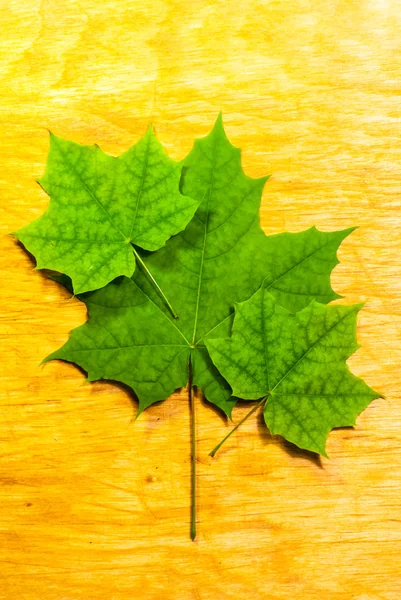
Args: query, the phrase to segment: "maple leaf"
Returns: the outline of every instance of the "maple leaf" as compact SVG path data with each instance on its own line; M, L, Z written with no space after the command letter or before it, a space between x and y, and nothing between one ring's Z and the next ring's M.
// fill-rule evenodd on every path
M141 140L118 158L107 155L97 146L85 146L50 135L50 148L45 175L39 182L50 197L49 207L42 216L14 234L37 259L37 268L47 268L62 272L71 278L74 291L76 294L102 287L121 274L130 277L134 273L136 260L142 261L134 246L151 251L161 248L171 236L182 230L193 216L199 202L180 193L179 187L182 165L169 158L150 127Z
M152 403L166 398L176 389L187 384L189 361L193 370L192 383L202 389L207 399L229 415L236 401L232 396L230 387L211 361L205 342L208 335L225 338L230 334L234 303L246 299L259 288L264 278L272 294L285 306L293 310L306 306L313 297L325 303L339 296L330 287L330 272L337 263L336 251L340 243L353 229L327 233L312 228L300 233L286 233L266 237L259 225L259 212L261 195L266 178L253 179L245 175L241 167L239 149L233 147L227 139L220 115L210 135L196 142L185 162L182 192L200 202L197 212L184 231L169 240L165 247L147 257L147 263L159 283L172 299L180 318L175 322L166 314L162 302L142 272L138 269L133 280L118 280L104 289L81 297L87 304L90 318L88 322L73 332L68 342L47 359L61 359L76 363L87 371L89 380L104 378L121 381L133 388L139 400L139 413Z
M110 211L119 210L119 219L131 226L129 236L121 224L125 244L135 243L143 249L142 254L134 248L135 257L145 269L136 269L132 279L119 277L101 289L79 295L87 305L89 316L87 323L72 331L67 343L44 360L61 359L78 364L87 371L89 380L108 379L121 381L133 388L139 400L138 415L150 404L168 397L174 390L187 384L191 403L192 443L192 500L191 539L196 537L196 453L194 385L202 389L206 398L229 415L236 401L232 396L232 385L239 396L266 394L258 404L265 403L265 418L271 427L299 445L324 452L324 441L329 429L339 422L350 424L376 393L348 372L344 362L353 347L345 324L349 313L335 321L333 316L345 308L337 307L328 309L323 304L339 297L330 286L330 273L338 262L336 252L341 242L353 229L327 233L313 228L300 233L288 233L266 236L259 225L259 206L266 177L255 179L246 176L241 167L240 150L232 146L226 137L220 115L211 133L198 141L183 163L181 198L192 199L191 209L195 214L184 230L168 228L179 209L167 217L167 229L157 221L162 213L158 208L149 219L155 227L153 242L145 239L152 229L136 231L137 216L153 208L150 194L135 210L134 219L128 193L121 205L116 201L110 205ZM263 281L263 302L268 299L272 311L270 327L277 335L274 342L280 347L279 335L283 334L283 345L275 358L275 375L284 370L273 386L270 372L264 379L265 385L245 392L232 381L232 362L239 364L226 349L237 341L238 306L251 306ZM307 386L286 388L299 370L298 365L315 357L317 346L323 344L321 338L311 339L311 333L333 321L333 327L325 333L328 341L336 325L346 333L336 347L337 367L332 366L329 386L323 378L322 364L316 367L316 383L311 375ZM139 200L146 187L142 183L133 196L132 189L116 166L119 160L100 154L110 166L99 189L115 201L115 189L126 186L132 200ZM269 332L264 308L261 317L262 334L254 329L254 347L241 346L245 362L243 375L253 375L254 368L252 350L256 352L255 364L266 370L268 351L258 337ZM341 388L352 400L340 408L337 401L328 402L328 389L332 395ZM171 309L162 287L173 299L181 318L175 321L166 310L165 303ZM66 273L54 278L68 286L70 271L60 265L51 267ZM312 398L324 400L318 405L325 418L323 426ZM160 228L167 237L180 231L161 248ZM299 405L292 407L287 398L299 394ZM312 413L306 425L298 425L308 409ZM97 162L86 187L97 180ZM115 212L110 212L106 229L116 222ZM87 173L77 157L75 172ZM237 307L233 337L229 339L234 319L234 303ZM150 271L143 261L146 250L157 250L145 258ZM64 182L55 177L54 186L60 188ZM223 359L221 375L213 361L220 363ZM64 225L54 213L56 226ZM147 167L141 171L143 180L149 171ZM292 350L294 365L288 366ZM308 332L302 339L302 325ZM177 195L177 182L171 185ZM285 399L276 407L278 397ZM159 187L166 185L167 175ZM290 329L295 322L299 329ZM288 311L300 311L295 316Z
M244 400L254 400L262 398L258 405L264 404L264 419L271 432L281 434L284 438L300 447L326 456L325 445L328 434L335 427L355 425L356 416L373 400L381 396L359 378L352 374L345 362L359 347L356 341L356 316L362 305L344 306L326 306L313 300L305 309L293 314L281 307L268 292L269 286L265 284L248 300L236 305L231 338L225 339L207 339L206 344L213 361L221 373L230 384L235 395Z

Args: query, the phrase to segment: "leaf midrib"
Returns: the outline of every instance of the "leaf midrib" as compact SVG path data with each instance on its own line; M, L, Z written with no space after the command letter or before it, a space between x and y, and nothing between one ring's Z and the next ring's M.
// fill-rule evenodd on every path
M266 321L264 311L264 305L265 289L266 288L262 287L261 301L262 315L262 331L263 339L266 340ZM268 344L264 343L264 355L266 382L267 389L270 389L269 376L269 371L268 364L269 366L268 355Z
M201 291L202 281L202 277L204 265L204 260L206 245L208 224L209 220L209 207L214 181L214 176L216 164L216 154L217 140L215 136L213 150L213 158L211 175L209 189L207 204L206 209L206 218L204 224L204 235L202 249L200 266L196 308L195 310L194 327L193 331L192 344L195 344L197 327L199 312L199 308Z
M150 136L149 134L147 141L145 149L145 153L144 162L142 170L140 185L138 190L137 197L136 208L131 229L128 237L131 238L135 226L139 208L141 197L143 187L144 183L147 173L149 154L150 148Z
M34 239L40 239L45 241L68 242L73 242L85 244L89 245L94 244L101 246L102 245L108 246L113 245L119 245L126 246L125 241L118 241L114 240L101 242L95 239L85 238L87 239L73 238L69 238L49 236L37 235L28 233L29 238Z
M283 381L288 377L289 373L295 369L299 363L303 361L306 356L334 329L346 318L356 310L350 310L327 330L323 334L323 335L318 338L315 343L306 350L302 355L291 367L282 377L276 385L268 392L273 393Z
M332 243L333 243L333 240L329 240L329 241L322 245L305 257L302 260L295 264L289 269L284 272L278 277L268 285L266 289L268 289L274 285L281 279L293 270L295 269L314 255L321 250ZM279 291L285 292L285 290L279 290L278 288L278 292Z
M112 350L122 350L130 348L137 348L144 347L142 348L161 347L170 347L185 348L189 347L185 344L129 344L123 346L119 345L112 347L103 347L87 349L78 349L74 350L75 353L80 352L90 352L90 353L107 351Z

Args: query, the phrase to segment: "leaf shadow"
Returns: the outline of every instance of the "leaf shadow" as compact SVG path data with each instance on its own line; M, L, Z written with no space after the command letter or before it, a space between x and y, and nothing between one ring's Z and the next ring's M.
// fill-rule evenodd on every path
M263 410L257 415L257 429L265 445L278 444L283 448L291 458L298 458L305 459L319 468L324 469L324 466L322 462L322 457L317 453L300 448L294 444L286 440L281 436L272 434L265 423L263 415Z
M115 380L109 379L102 379L97 381L99 382L109 384L123 392L130 402L132 406L133 412L132 421L135 422L137 416L137 412L139 407L139 401L135 393L131 387L121 382Z
M189 167L187 165L183 165L182 168L181 175L179 183L179 190L182 195L183 193L183 189L185 182L185 180L187 173Z
M139 400L133 389L128 384L110 379L101 379L90 383L105 383L109 384L123 392L128 397L133 409L132 423L135 423L138 417L142 415L142 413L151 415L153 410L157 409L163 404L169 401L174 394L181 390L178 387L169 398L164 399L154 402L145 409L138 413L139 409ZM157 420L161 422L168 421L169 417L169 411L159 411ZM184 403L185 409L187 405Z
M111 379L102 379L91 381L90 382L87 378L88 375L86 370L82 367L76 363L72 363L58 358L50 362L60 362L72 365L84 378L84 384L92 386L98 384L105 384L114 388L118 388L120 391L124 392L125 396L129 399L132 405L133 411L138 410L139 403L138 399L132 388L125 384ZM133 414L133 421L137 420L136 419L136 415L134 411ZM46 364L43 365L45 368Z
M21 249L31 265L32 269L37 273L42 280L46 282L50 280L54 281L60 285L62 290L67 290L70 295L73 294L71 280L69 277L64 275L57 271L49 269L44 268L42 269L38 269L36 260L33 254L32 255L18 239L14 239L15 246Z
M25 247L20 240L19 240L12 235L14 234L9 234L9 235L12 239L14 243L15 247L23 251L23 254L28 257L28 259L31 264L33 269L36 269L36 260L34 256Z
M230 419L225 414L222 410L212 403L208 401L201 390L197 386L193 386L195 387L196 398L198 398L202 406L207 408L210 410L226 425L230 424Z

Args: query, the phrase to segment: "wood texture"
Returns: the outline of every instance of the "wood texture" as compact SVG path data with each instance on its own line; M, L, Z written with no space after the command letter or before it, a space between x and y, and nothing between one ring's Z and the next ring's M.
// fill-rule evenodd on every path
M0 1L1 229L1 323L0 598L8 600L119 600L130 598L189 600L258 600L397 600L401 593L401 447L400 362L401 356L400 203L400 105L401 13L398 0L257 0L242 3L170 0L42 0ZM352 370L385 395L362 414L355 429L338 429L329 436L329 460L319 460L269 435L259 418L248 422L213 461L207 454L231 426L198 398L199 536L194 544L189 539L190 444L188 405L185 391L150 409L134 424L135 402L124 388L104 383L84 384L84 375L74 366L56 362L40 367L41 359L64 342L70 330L85 320L85 308L34 268L34 262L8 234L43 213L48 198L34 180L43 173L48 147L47 127L59 135L83 143L98 143L107 152L119 154L140 137L152 119L159 137L174 158L184 158L195 138L207 134L220 108L224 111L226 128L232 142L243 149L243 166L250 176L273 173L263 196L262 225L267 233L302 230L313 225L328 231L359 224L359 229L343 243L332 281L346 304L367 300L359 319L360 349L349 362ZM236 422L249 407L240 406L233 413Z

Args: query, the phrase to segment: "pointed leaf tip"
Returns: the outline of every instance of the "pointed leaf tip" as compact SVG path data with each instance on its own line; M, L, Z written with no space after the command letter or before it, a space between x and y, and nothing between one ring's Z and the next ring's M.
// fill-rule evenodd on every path
M355 226L347 228L339 231L341 232L338 232L343 234L342 240L343 240L350 235L356 230L359 229L359 226Z
M213 129L214 130L218 131L219 130L225 133L224 125L223 120L223 115L221 110L218 115L214 124Z
M134 423L137 420L142 413L144 409L143 408L141 409L138 405L138 409L134 419Z
M39 364L41 366L42 366L49 362L53 360L57 360L58 359L54 356L55 352L54 352L45 357Z

